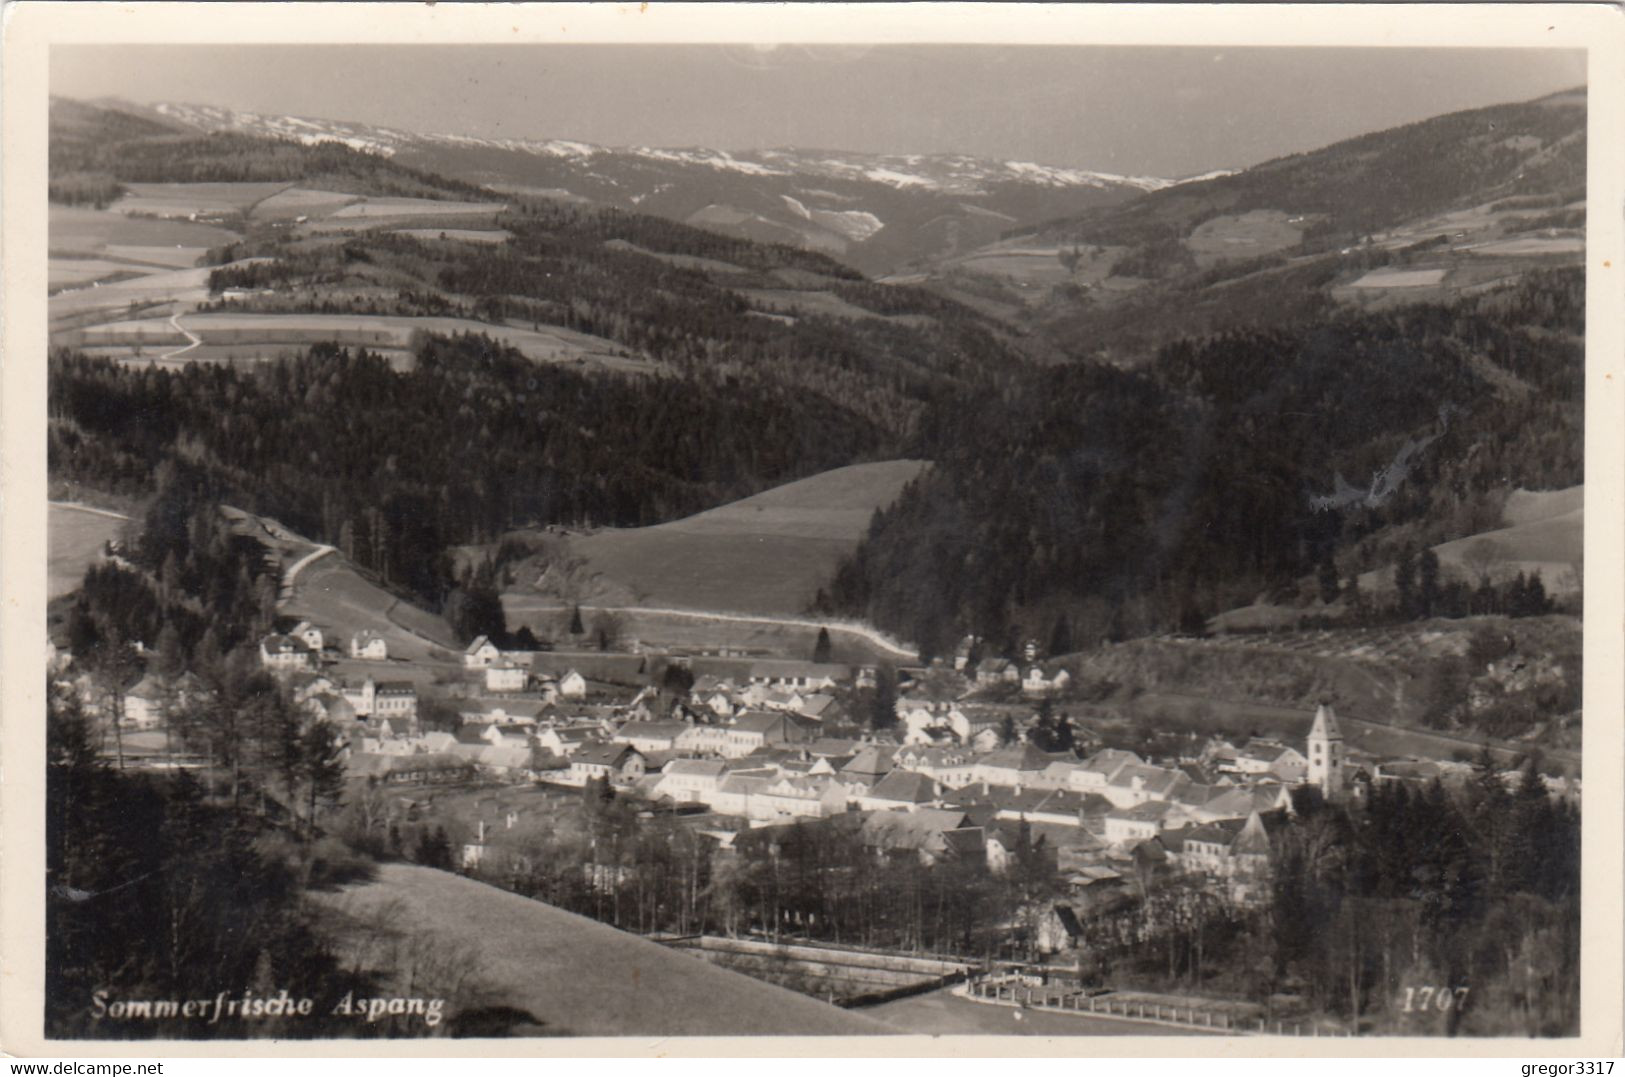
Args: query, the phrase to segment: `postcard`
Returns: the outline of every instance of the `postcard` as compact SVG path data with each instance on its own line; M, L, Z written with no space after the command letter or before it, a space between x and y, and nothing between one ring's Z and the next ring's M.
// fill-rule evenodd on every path
M11 1054L528 1054L1071 1055L1289 1055L1616 1053L1621 1037L1621 649L1621 35L1616 10L1596 5L22 4L10 7L5 42L4 1045Z

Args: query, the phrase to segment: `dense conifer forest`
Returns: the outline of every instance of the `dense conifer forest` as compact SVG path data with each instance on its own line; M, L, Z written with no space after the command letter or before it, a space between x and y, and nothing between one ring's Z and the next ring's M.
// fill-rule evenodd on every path
M1494 526L1505 490L1558 488L1582 482L1582 273L1556 270L1509 289L1443 306L1417 306L1390 313L1343 313L1324 322L1181 341L1163 348L1150 365L1130 372L1090 362L1042 371L999 396L940 408L922 427L917 452L938 464L875 519L865 544L841 569L828 595L830 605L916 639L933 655L968 631L999 641L1014 622L1036 635L1068 611L1081 644L1189 625L1332 564L1333 583L1406 553L1384 537L1401 524L1439 541ZM1409 468L1384 496L1325 506L1339 476L1370 476L1400 458Z
M413 371L398 374L378 356L319 345L296 360L256 368L192 367L177 371L143 370L66 354L51 361L52 474L123 493L152 492L166 462L184 461L194 494L274 518L313 538L336 545L385 580L438 608L450 584L449 546L489 541L515 525L557 523L638 526L680 517L794 478L883 453L889 440L871 424L827 401L721 375L697 375L687 379L598 377L534 363L481 337L422 338Z
M1272 877L1258 908L1229 908L1199 887L1165 886L1148 894L1149 907L1091 922L1084 975L1173 991L1227 990L1271 1007L1278 998L1300 999L1353 1025L1383 1034L1561 1036L1576 1033L1580 928L1579 813L1571 804L1553 799L1532 767L1508 790L1493 762L1481 759L1474 779L1465 788L1449 789L1440 784L1376 786L1363 806L1327 805L1312 788L1296 792L1296 818L1272 826ZM1142 934L1146 920L1165 925L1149 939Z
M49 169L54 181L67 190L70 183L93 177L123 183L213 183L282 182L342 192L392 196L495 201L499 198L481 187L394 163L381 155L366 153L332 141L309 145L282 139L267 139L246 134L181 132L135 116L100 109L100 114L80 129L53 116L53 130L49 148Z
M272 775L273 727L235 741L244 765L265 776L264 787L237 786L229 802L189 775L138 774L117 769L98 750L86 719L72 700L53 698L49 715L46 787L46 1032L53 1037L127 1039L156 1038L212 1039L419 1036L436 1033L421 1020L386 1018L371 1024L333 1011L347 994L363 998L386 986L375 973L347 965L306 897L308 886L327 886L366 874L368 864L336 843L324 842L298 817ZM310 1015L247 1016L227 1010L213 1020L215 986L201 993L199 984L218 985L231 1000L311 997L315 1005ZM131 1002L194 1001L206 993L208 1010L127 1017L118 1008ZM300 716L278 698L274 685L261 683L256 715L282 714L281 729L296 728ZM244 697L221 701L248 725Z

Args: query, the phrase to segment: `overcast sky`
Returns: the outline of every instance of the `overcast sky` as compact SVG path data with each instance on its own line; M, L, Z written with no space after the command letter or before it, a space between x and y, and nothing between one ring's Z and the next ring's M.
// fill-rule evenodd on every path
M139 102L173 101L483 136L569 138L609 145L702 146L732 150L792 146L897 153L966 153L1140 175L1179 176L1236 167L1462 108L1527 99L1585 83L1585 53L1553 50L943 46L302 46L123 46L56 46L51 53L51 92L81 98L116 96Z

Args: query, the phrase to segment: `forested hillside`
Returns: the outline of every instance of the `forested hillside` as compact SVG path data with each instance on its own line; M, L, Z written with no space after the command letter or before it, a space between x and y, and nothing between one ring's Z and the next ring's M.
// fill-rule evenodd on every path
M1064 612L1079 643L1189 625L1331 563L1333 584L1356 569L1346 551L1361 538L1369 555L1389 528L1419 522L1425 535L1467 534L1497 517L1504 492L1517 486L1548 490L1582 481L1583 275L1565 270L1446 307L1412 306L1393 313L1346 312L1328 321L1272 331L1240 332L1170 344L1138 372L1085 362L1037 374L1001 397L940 409L916 450L938 464L874 522L864 546L841 570L830 593L833 606L915 639L933 654L967 630L1000 641L1017 628L1041 637ZM1344 477L1380 472L1393 476L1390 485L1358 497L1333 498Z
M119 183L298 182L329 190L379 195L499 201L499 197L478 186L413 169L332 141L314 145L228 133L202 134L128 112L54 98L52 104L48 154L53 201L88 201L69 194L80 189L113 188Z
M684 381L595 377L533 363L480 337L423 339L412 372L396 373L379 358L319 345L297 360L251 369L190 367L176 372L134 369L67 354L51 361L51 473L105 489L141 493L166 459L188 460L222 502L274 517L303 534L335 544L382 577L437 605L448 584L448 546L488 541L515 524L567 522L638 526L680 517L787 480L864 458L888 443L876 427L833 403L699 371Z
M1496 525L1511 488L1552 489L1581 483L1583 272L1533 262L1439 302L1360 306L1328 299L1330 277L1409 258L1408 248L1324 252L1358 233L1490 194L1537 209L1582 183L1584 99L1560 98L1439 118L1217 179L1151 192L1127 207L1055 226L1075 243L1118 244L1154 285L1137 298L1079 315L1053 312L1042 342L930 289L876 283L822 254L717 234L658 217L518 195L474 232L415 215L410 229L364 217L304 223L244 217L240 237L209 251L208 312L463 317L501 328L567 327L640 358L643 377L537 364L484 338L419 338L391 362L322 344L285 363L153 370L63 353L52 360L52 474L116 493L149 495L156 468L183 460L215 496L339 547L386 582L438 609L454 588L447 548L493 541L510 527L554 523L648 526L691 514L830 467L907 456L937 464L874 522L867 540L826 591L829 611L863 616L933 652L965 630L998 640L1047 632L1064 614L1078 643L1185 626L1318 574L1323 598L1343 590L1347 579ZM162 124L80 105L60 112L52 176L88 184L146 179L275 178L468 198L480 192L335 143L168 133ZM1301 216L1302 242L1280 263L1219 258L1160 277L1156 251L1185 245L1207 221L1264 207Z
M1276 209L1313 218L1306 229L1322 249L1351 242L1397 224L1459 205L1464 198L1490 193L1505 197L1585 189L1585 91L1575 91L1523 103L1457 112L1343 141L1328 147L1267 162L1238 173L1150 193L1126 207L1097 211L1041 229L1085 242L1139 244L1186 233L1206 218L1256 209Z
M217 261L261 257L272 261L216 272L211 288L275 286L274 294L214 303L204 309L407 315L462 314L495 323L560 325L613 340L687 375L734 378L829 400L901 436L911 430L929 401L952 388L980 387L1014 375L1026 363L1003 329L958 304L921 290L880 286L819 254L724 237L658 218L529 200L497 221L513 238L495 249L380 232L344 237L305 237L271 229L212 254Z
M1033 228L1009 229L998 243L939 263L921 282L1039 335L1061 352L1131 365L1145 361L1162 345L1179 338L1322 317L1350 304L1391 306L1444 301L1554 266L1578 264L1584 245L1587 145L1585 92L1576 90L1528 102L1453 113L1256 165L1242 171L1155 190L1122 205L1097 208Z

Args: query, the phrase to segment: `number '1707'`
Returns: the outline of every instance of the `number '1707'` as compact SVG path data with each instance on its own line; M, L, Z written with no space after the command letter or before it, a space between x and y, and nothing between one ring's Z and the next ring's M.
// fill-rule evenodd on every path
M1417 1013L1433 1011L1444 1012L1454 1008L1465 1008L1470 988L1464 986L1455 988L1424 986L1422 987L1405 987L1402 1008L1403 1013Z

